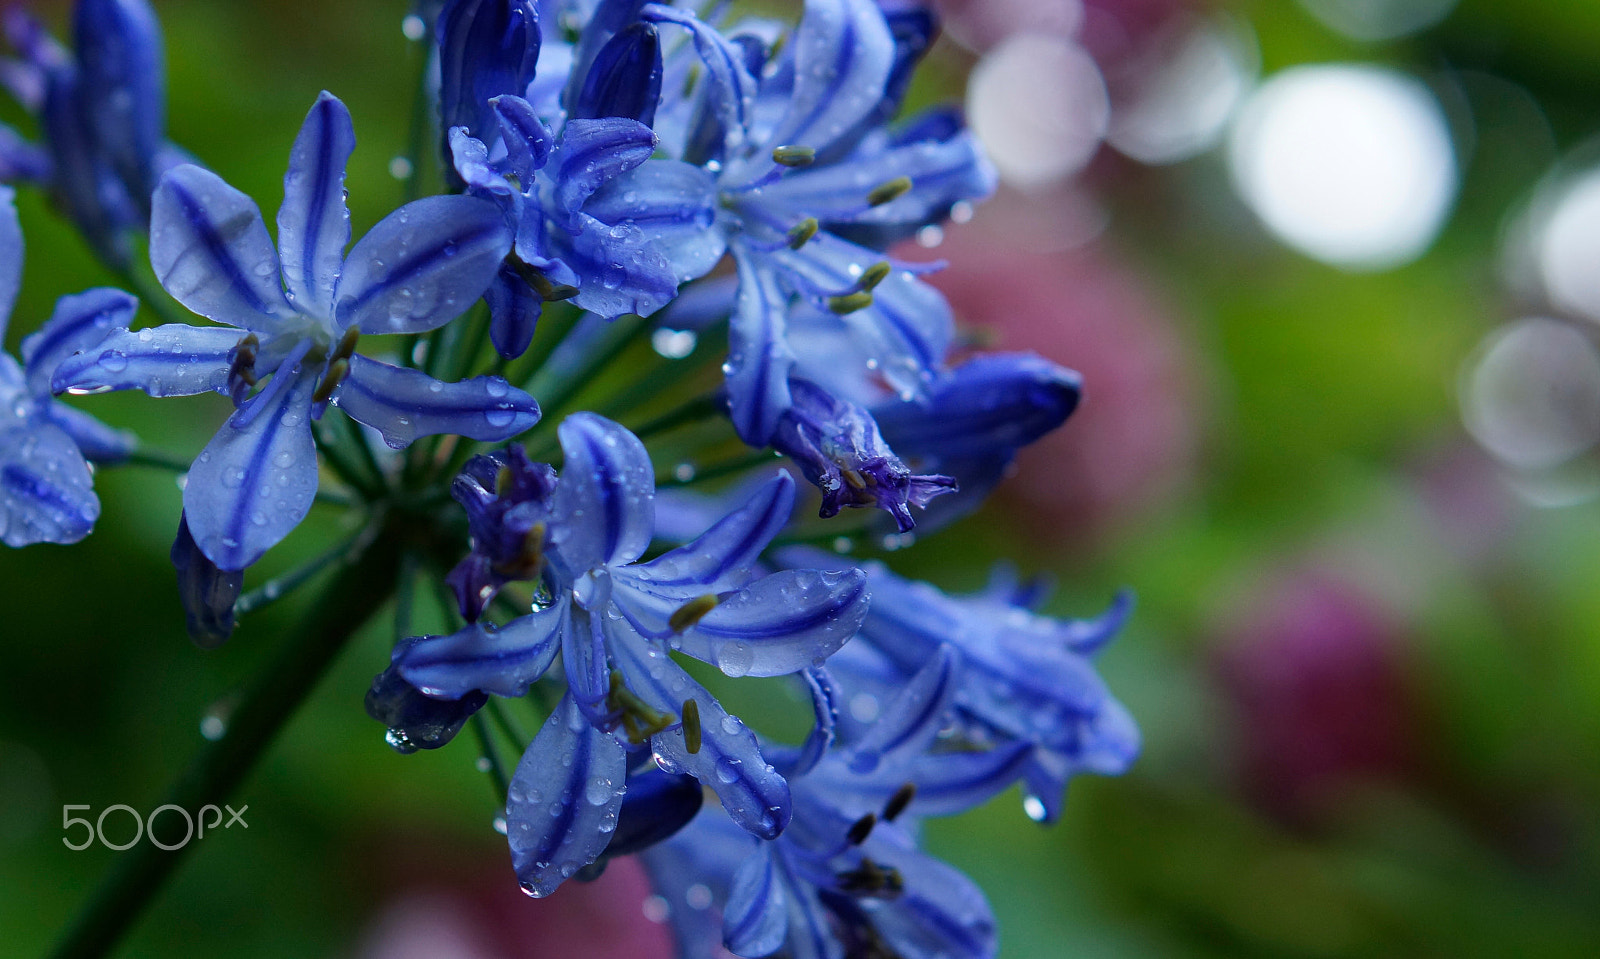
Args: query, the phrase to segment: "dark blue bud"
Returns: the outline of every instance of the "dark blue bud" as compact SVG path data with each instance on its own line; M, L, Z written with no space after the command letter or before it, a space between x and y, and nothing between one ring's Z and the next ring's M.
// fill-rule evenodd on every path
M535 74L540 45L537 4L531 0L451 0L440 13L436 30L439 47L441 119L445 130L464 125L474 137L492 144L498 132L498 123L489 99L503 95L523 96Z
M466 512L473 550L449 572L445 580L456 596L461 613L468 622L476 622L500 588L508 582L537 579L542 569L548 503L555 489L556 473L548 464L531 462L522 446L513 445L504 450L472 458L452 483L452 495Z
M204 555L192 537L185 516L181 516L179 529L170 553L170 559L177 573L179 592L185 615L187 631L194 642L204 648L216 648L231 636L235 626L234 607L242 589L243 571L223 571Z
M95 250L114 264L127 264L130 252L123 230L141 220L134 203L105 155L101 153L81 104L81 78L70 63L60 63L45 67L45 93L38 117L51 158L52 184L58 200Z
M511 268L503 266L484 295L490 310L490 338L497 352L506 359L513 359L522 355L528 348L542 312L544 299Z
M771 442L775 449L793 459L804 475L822 492L821 518L832 517L843 507L879 507L893 516L901 533L915 527L908 506L926 507L936 496L956 490L956 482L948 476L914 475L885 441L872 414L804 379L790 378L791 406L781 417Z
M85 122L91 127L104 155L123 182L143 217L148 217L150 196L155 184L155 159L164 139L164 63L160 25L146 0L80 0L75 9L74 29Z
M599 0L575 43L568 81L562 95L562 102L571 114L577 98L599 53L615 35L639 20L646 0Z
M623 117L652 126L660 97L663 67L658 31L651 23L634 23L611 38L598 52L587 74L574 106L573 118L596 119L604 117Z
M1082 387L1080 375L1033 354L981 354L958 366L934 385L924 403L896 403L874 408L874 416L885 437L902 455L936 460L999 457L1008 461L1017 449L1030 444L1061 425L1079 405Z
M421 749L436 749L450 742L469 718L486 703L488 694L475 690L457 700L434 699L425 695L401 677L397 666L393 664L414 643L425 637L416 637L396 646L390 667L376 676L365 698L366 712L389 730L387 738L391 746L401 753L411 753Z
M604 859L634 854L669 838L690 822L700 810L703 802L703 787L693 776L669 774L657 768L628 776L627 789L618 816L617 827L603 854Z

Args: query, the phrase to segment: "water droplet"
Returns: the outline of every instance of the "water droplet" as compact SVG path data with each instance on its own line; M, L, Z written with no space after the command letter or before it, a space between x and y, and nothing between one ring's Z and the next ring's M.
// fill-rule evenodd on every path
M1024 798L1023 805L1025 814L1032 820L1036 822L1042 822L1046 820L1048 813L1046 805L1038 796L1029 795Z
M685 890L685 901L692 909L701 910L708 909L712 902L713 897L710 890L706 885L699 883L694 883Z
M486 422L490 427L499 428L509 425L515 418L514 411L507 409L496 409L487 411L483 414Z
M496 815L492 821L492 828L502 836L507 835L508 829L507 821L504 816Z

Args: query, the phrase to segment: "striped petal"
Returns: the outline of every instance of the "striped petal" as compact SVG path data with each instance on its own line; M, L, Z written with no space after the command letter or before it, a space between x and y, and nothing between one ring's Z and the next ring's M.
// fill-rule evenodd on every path
M574 578L599 565L622 566L638 558L650 544L654 523L654 478L649 456L640 440L624 428L591 412L569 416L557 429L564 458L552 504L552 514L558 518L549 536L561 562Z
M154 272L164 288L189 310L220 323L251 330L271 331L277 317L289 311L281 285L279 260L257 206L251 199L208 170L188 163L166 172L153 195L149 254Z
M788 903L774 861L775 847L764 843L756 853L745 859L735 871L731 879L727 903L723 910L724 943L729 951L739 956L765 956L777 950L788 933Z
M526 694L528 687L547 672L561 646L562 635L572 627L568 603L564 602L513 620L498 629L487 623L476 623L448 636L424 636L404 651L395 661L403 678L426 694L438 698L459 699L475 689L513 698Z
M545 896L602 853L616 827L626 779L626 752L613 736L595 728L569 695L562 699L519 762L509 787L506 810L507 832L515 870L524 891L536 897Z
M482 376L454 383L444 383L418 370L400 368L355 355L350 358L349 373L333 395L332 401L351 417L378 430L391 448L402 449L419 437L438 434L453 434L490 442L507 439L527 430L539 420L539 409L532 397L497 376Z
M126 330L138 307L138 300L123 291L110 288L98 288L59 298L50 319L37 331L23 340L22 355L27 371L28 387L36 394L50 392L52 375L61 362L74 354L95 347L113 330Z
M137 388L152 396L192 395L212 391L227 394L231 352L242 338L239 330L223 327L195 327L180 323L134 331L117 329L90 350L67 357L56 369L50 383L53 392L90 393Z
M787 377L796 360L785 338L788 299L772 271L757 261L757 256L736 245L734 249L740 284L729 328L729 353L725 367L731 420L741 440L757 448L768 444L784 411L791 405Z
M277 216L279 247L283 279L292 298L307 312L323 317L332 315L334 293L351 232L344 188L346 164L355 147L354 129L346 105L324 90L306 117L292 149L284 183L284 199Z
M66 434L47 423L10 419L7 411L0 427L0 541L14 548L40 542L73 543L88 535L100 513L100 504L92 488L92 477L82 454Z

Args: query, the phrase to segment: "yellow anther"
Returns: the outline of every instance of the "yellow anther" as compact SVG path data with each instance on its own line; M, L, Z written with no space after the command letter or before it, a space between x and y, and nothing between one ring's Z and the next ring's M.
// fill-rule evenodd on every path
M867 196L868 205L872 207L881 206L894 200L908 192L912 187L912 180L907 176L901 176L885 182L872 189Z
M345 331L331 358L331 362L349 358L353 356L356 344L360 337L360 332L357 327L351 326Z
M313 394L313 403L323 403L328 401L349 371L349 360L341 358L330 363L321 381Z
M657 711L631 691L626 685L619 670L611 670L607 701L608 709L621 714L620 721L631 743L636 745L677 723L677 717Z
M842 477L846 483L858 491L866 489L871 483L870 476L865 475L854 469L847 469L840 472Z
M892 273L892 266L886 261L881 261L867 268L859 280L858 286L861 291L870 291L874 289Z
M512 470L507 466L503 466L497 471L495 485L495 493L496 497L504 497L510 491L513 478Z
M692 755L699 752L702 739L702 733L697 700L687 698L682 705L682 726L687 752Z
M827 301L828 309L837 314L843 315L855 312L868 307L872 305L874 301L872 293L864 290L844 295L829 297Z
M494 568L496 572L511 579L528 580L537 578L543 567L543 545L546 534L545 524L541 522L533 525L524 535L518 554L508 562L496 564Z
M772 157L775 162L784 166L799 168L810 166L815 162L816 152L814 148L797 145L780 145L772 150Z
M819 221L813 217L807 217L788 231L788 245L793 250L799 250L811 239L815 236L819 229Z
M674 633L680 633L694 625L719 604L720 600L716 594L704 594L688 601L670 615L668 625Z

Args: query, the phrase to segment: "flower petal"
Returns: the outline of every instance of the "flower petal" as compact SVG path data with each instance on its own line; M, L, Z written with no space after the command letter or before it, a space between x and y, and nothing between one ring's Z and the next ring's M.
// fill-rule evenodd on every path
M699 58L706 68L707 108L715 116L720 127L719 147L730 149L741 145L750 125L757 83L737 46L715 29L700 21L691 11L678 9L662 4L648 4L643 11L644 18L660 23L670 22L690 31ZM723 150L714 151L720 158Z
M881 713L879 718L852 748L848 766L856 773L870 773L888 754L897 753L914 756L921 753L931 744L945 724L945 718L952 704L959 672L958 656L949 645L940 646L934 657L913 676Z
M39 330L25 338L22 344L22 357L27 368L28 386L35 394L49 393L52 374L62 361L76 353L97 346L111 330L126 329L138 307L138 300L119 289L98 288L59 298L51 317Z
M458 316L487 290L513 240L512 230L497 204L476 196L431 196L408 203L388 215L356 243L345 260L337 295L336 319L341 327L357 326L365 333L401 333L430 331Z
M597 616L581 606L572 612L573 626L564 631L562 644L563 664L570 694L589 718L597 723L605 720L605 704L609 691L608 655L604 629L605 617L603 613Z
M507 440L537 423L540 412L532 397L497 376L482 376L454 383L444 383L420 371L391 366L356 354L350 358L349 373L334 393L331 401L354 419L380 431L390 448L403 449L418 437L446 433L487 441Z
M8 322L20 285L24 254L23 237L14 203L15 191L10 186L0 185L0 345L4 341Z
M724 943L728 950L738 956L766 956L778 949L788 932L788 903L773 860L775 847L764 843L756 852L741 863L732 876L727 902L723 910Z
M152 162L162 142L164 126L164 68L160 27L152 9L144 0L82 0L74 9L74 36L84 98L85 121L92 125L97 143L124 182L137 193L149 190L154 181ZM147 195L137 198L143 206Z
M631 689L658 710L679 715L686 700L696 700L701 726L701 740L697 751L690 753L680 725L651 737L657 763L668 772L690 773L717 793L729 815L742 827L760 838L775 838L788 823L791 813L788 782L762 756L755 735L736 718L727 713L716 699L659 648L636 641L611 643L613 654Z
M238 329L171 324L137 331L115 330L91 350L68 357L57 366L50 385L54 392L91 393L138 388L153 396L191 395L211 391L227 394L230 353L242 339Z
M514 866L523 890L538 898L547 895L602 852L615 829L626 777L626 752L613 736L595 728L569 695L563 697L519 762L509 787L506 810L508 836Z
M554 146L554 139L549 129L539 118L533 106L522 97L506 95L494 98L491 103L495 111L512 172L523 184L532 184L535 172L544 167Z
M521 94L534 77L540 51L539 4L533 0L454 0L440 12L435 31L439 46L439 107L444 129L465 125L479 139L493 139L495 118L488 101L499 94Z
M727 248L721 231L712 228L718 206L714 178L704 169L676 160L650 160L604 184L585 204L584 212L605 223L614 225L625 223L636 225L667 259L677 283L687 282L711 271Z
M561 211L569 217L575 215L589 197L605 182L644 163L651 156L656 144L656 137L649 127L635 120L618 117L569 120L564 129L561 141L546 172L553 172L555 179L554 197Z
M590 66L574 101L571 119L586 119L620 117L637 120L647 126L653 125L661 93L663 65L658 30L649 23L636 21L616 33L599 50Z
M82 454L67 435L48 423L9 418L9 411L3 412L0 429L0 541L15 548L39 542L74 543L86 537L100 514L100 504L92 488L92 477Z
M356 143L350 115L343 102L324 90L309 112L294 143L284 181L284 199L277 216L278 244L284 281L291 297L307 312L323 317L332 315L334 292L339 280L344 250L350 239L350 227L344 187L346 165Z
M298 355L285 360L265 389L242 405L220 429L191 467L184 493L184 509L194 538L206 556L222 570L239 570L248 566L281 540L309 513L318 484L317 457L309 422L312 395L319 379L319 369L301 369Z
M503 265L484 295L490 309L490 338L497 352L506 359L513 359L522 355L527 349L535 332L542 311L544 300L515 271Z
M727 676L780 676L820 663L852 637L867 613L866 576L859 569L845 571L787 570L764 577L719 604L679 637L675 644L683 653L717 665Z
M785 338L788 299L771 270L754 255L735 244L734 250L739 280L734 314L730 319L729 355L724 367L732 422L741 440L752 446L766 446L776 429L780 417L791 403L787 377L796 360Z
M150 253L152 268L164 288L185 307L216 322L247 329L267 331L275 325L274 319L290 309L283 295L278 257L255 202L211 172L190 163L170 169L162 178L152 198Z
M792 512L795 495L793 478L786 472L780 472L751 495L747 502L721 519L694 540L647 563L631 568L628 572L655 592L679 588L713 592L741 584L765 547L786 524Z
M788 108L762 149L732 177L731 183L739 186L767 173L773 168L769 150L780 145L808 146L821 153L856 128L861 120L875 110L882 98L895 58L894 42L880 8L871 0L808 0L795 39L795 80Z
M637 559L649 545L654 527L654 477L649 456L639 439L618 424L592 413L579 413L568 417L557 430L564 459L552 504L553 523L549 541L572 578L598 565L624 565Z
M448 636L423 636L395 659L401 675L425 694L437 698L458 699L476 689L511 698L523 696L530 685L546 673L561 647L562 634L572 628L568 602L560 602L550 607L515 619L497 629L490 624L476 623Z

